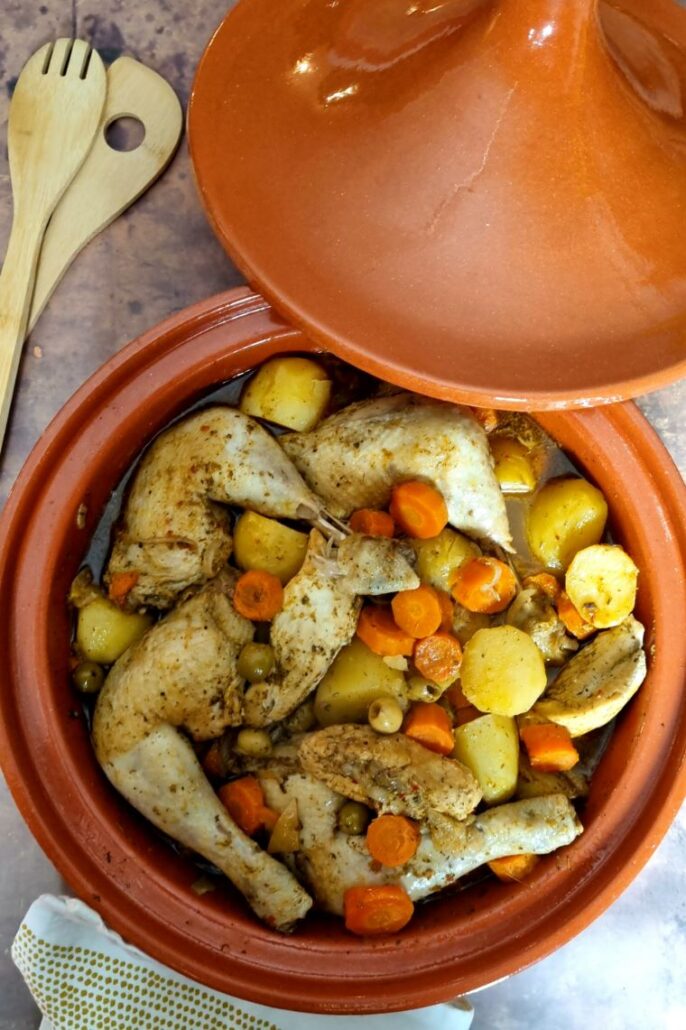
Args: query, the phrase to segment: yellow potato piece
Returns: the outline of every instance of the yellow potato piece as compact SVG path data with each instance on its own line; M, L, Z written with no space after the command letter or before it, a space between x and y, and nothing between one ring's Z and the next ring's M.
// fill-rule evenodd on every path
M489 441L495 464L495 475L504 493L528 493L534 490L537 482L535 473L529 457L527 448L518 440L504 436L490 437Z
M234 529L234 558L240 569L266 571L278 577L284 585L298 572L303 563L307 549L308 541L307 535L284 525L277 521L247 510L238 520Z
M317 688L315 699L315 715L320 725L327 726L341 723L366 722L371 702L382 697L394 697L405 711L408 706L405 678L402 672L388 666L381 657L375 654L359 639L355 639L341 650Z
M482 712L508 716L514 716L528 711L545 689L547 681L545 665L542 654L529 635L513 626L505 625L479 630L466 644L460 673L462 691L467 700Z
M576 553L586 547L599 543L603 536L608 512L607 504L602 492L583 478L563 478L549 481L533 499L527 518L527 535L530 548L534 556L552 571L564 571Z
M579 551L568 568L565 580L565 588L572 602L584 619L598 629L605 629L617 626L633 611L636 601L638 570L634 562L622 547L614 545L594 545Z
M323 415L330 398L332 384L325 371L317 362L301 357L273 358L260 367L243 391L240 401L240 409L245 413L297 431L310 431Z
M435 537L423 540L412 540L417 557L417 573L424 584L428 584L449 593L453 576L458 567L466 560L481 555L481 550L477 544L451 528L446 528Z
M152 624L152 618L147 615L125 613L103 596L90 602L79 610L78 615L76 641L78 652L86 659L103 664L112 664L133 644L138 641Z
M490 804L498 803L506 800L513 795L517 784L519 763L519 739L515 719L505 716L488 714L461 725L455 731L455 745L454 756L471 770L481 786L484 801Z

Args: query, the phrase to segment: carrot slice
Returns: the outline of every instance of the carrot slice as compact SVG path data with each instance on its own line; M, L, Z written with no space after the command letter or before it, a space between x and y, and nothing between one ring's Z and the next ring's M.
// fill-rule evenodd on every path
M433 703L416 702L411 707L404 721L403 732L409 737L428 749L440 754L449 755L453 753L455 743L453 735L452 723L448 714L440 705Z
M441 604L434 589L430 586L422 585L415 589L401 591L396 594L391 603L392 612L395 623L403 630L414 638L423 638L431 635L439 629L442 619L442 613Z
M442 590L434 588L434 591L438 599L441 610L441 618L440 629L445 632L451 632L453 627L454 611L454 607L452 599L448 593Z
M557 601L562 591L560 584L556 577L548 573L539 573L539 574L528 576L523 581L523 587L527 588L534 587L542 591L553 602Z
M520 730L520 736L526 748L530 763L533 769L543 772L563 772L572 768L579 760L579 755L572 741L571 735L566 727L553 723L539 723L522 726Z
M480 556L465 561L456 570L452 583L452 596L469 611L490 614L501 612L507 607L516 594L517 586L514 574L508 565L498 559L488 556Z
M462 658L462 649L458 639L451 634L442 631L431 635L415 643L413 658L416 669L426 679L439 684L449 683L457 678Z
M530 853L508 856L488 862L488 866L500 880L507 882L520 882L530 874L539 861L539 856Z
M411 920L414 910L414 906L406 891L399 885L385 885L347 888L344 895L344 911L346 928L353 933L364 936L368 936L398 932Z
M132 571L128 572L119 572L113 573L110 580L108 593L110 600L122 607L128 594L137 583L140 577L138 572Z
M238 613L248 619L255 621L270 621L281 610L283 603L283 588L279 578L268 572L260 570L251 570L242 574L236 583L233 601L234 607Z
M253 776L246 776L228 783L219 789L218 796L227 809L234 821L248 836L252 836L259 830L264 828L271 829L279 815L266 806L263 790L258 780Z
M448 522L448 513L446 504L440 492L430 485L419 481L410 481L396 485L393 489L389 512L400 528L409 536L419 539L428 539L436 536L444 529Z
M371 536L392 538L395 533L395 524L391 515L386 512L369 509L361 509L354 512L351 516L349 522L350 529L354 532Z
M583 640L589 637L596 632L595 627L586 621L576 608L571 600L565 591L561 590L557 603L557 607L558 615L568 632L578 639Z
M472 707L471 703L465 696L458 682L448 687L443 696L450 704L455 711Z
M406 864L415 854L419 844L420 834L416 824L404 816L388 814L379 816L371 822L366 835L366 842L369 852L374 859L386 867L397 867Z
M415 642L414 638L397 626L389 608L372 605L368 605L361 611L357 626L357 636L375 653L382 656L408 656L412 655Z

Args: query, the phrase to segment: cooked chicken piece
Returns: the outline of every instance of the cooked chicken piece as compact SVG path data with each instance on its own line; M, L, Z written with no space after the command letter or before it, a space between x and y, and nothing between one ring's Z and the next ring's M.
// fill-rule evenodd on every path
M566 633L565 628L554 607L550 598L541 590L535 587L521 590L507 611L506 622L528 634L537 646L548 664L555 666L562 666L574 651L578 649L578 642Z
M110 758L104 765L105 772L112 783L138 811L172 838L201 855L220 869L244 896L256 914L276 930L287 931L310 910L313 901L290 871L238 828L210 786L189 742L169 724L160 724L127 751Z
M254 625L234 611L232 595L237 574L227 569L150 629L140 641L122 655L110 672L96 704L93 727L96 750L100 758L124 752L160 723L182 726L197 740L214 739L228 726L241 725L243 681L237 670L237 656L243 646L253 639Z
M346 518L353 510L364 507L383 508L387 506L393 485L404 480L417 479L432 483L444 496L452 526L476 537L488 540L510 550L512 542L503 497L493 470L493 462L485 432L468 409L407 393L400 393L353 404L325 420L310 433L282 435L280 442L312 488L323 500L333 515Z
M273 436L257 422L234 408L217 406L189 416L160 435L146 452L137 471L125 505L122 525L118 528L105 579L108 584L116 573L136 573L139 578L127 596L127 607L132 610L147 603L163 609L171 607L180 593L190 585L199 585L218 573L230 555L232 544L228 513L217 503L238 505L268 516L320 520L323 503L310 491Z
M574 657L570 660L534 707L533 713L565 726L574 738L604 725L617 715L633 696L644 681L647 672L646 659L643 649L644 627L630 615L622 624L617 627L601 632Z
M285 586L283 607L271 623L270 642L275 654L276 672L268 681L254 684L245 695L245 722L251 726L264 726L281 720L291 713L317 685L328 670L337 653L354 636L361 603L359 593L383 593L417 586L419 580L394 541L355 535L342 542L337 552L341 557L340 565L335 555L327 558L327 543L319 532L313 529L303 567Z
M283 784L286 796L297 800L301 829L300 833L301 849L297 864L320 905L329 911L342 915L345 890L351 887L399 882L415 901L441 890L490 860L520 853L546 854L571 843L583 829L569 800L560 794L500 805L477 816L466 826L464 844L457 852L446 853L437 848L428 834L423 834L416 855L402 868L378 868L369 855L364 836L349 836L336 830L337 812L345 800L308 775L293 775Z
M474 810L482 796L478 783L471 772L458 761L438 755L402 734L381 735L366 726L350 724L333 726L306 735L300 744L299 755L302 768L331 789L349 798L370 805L379 811L405 815L418 820L427 820L433 812L460 820L465 818Z
M279 929L286 929L309 909L311 900L290 873L238 829L211 789L190 745L176 727L184 727L195 740L215 738L228 726L241 723L241 681L236 668L238 650L253 637L253 625L235 612L230 598L235 575L222 573L156 625L114 665L97 700L93 722L93 737L96 755L108 778L132 805L160 829L217 865L246 897L259 916Z

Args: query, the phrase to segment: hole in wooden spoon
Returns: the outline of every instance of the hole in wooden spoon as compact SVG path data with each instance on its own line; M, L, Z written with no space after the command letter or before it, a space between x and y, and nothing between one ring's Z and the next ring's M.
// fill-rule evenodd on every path
M105 138L108 145L116 151L132 151L141 145L145 137L145 128L143 124L138 118L130 116L124 116L113 119L105 128Z

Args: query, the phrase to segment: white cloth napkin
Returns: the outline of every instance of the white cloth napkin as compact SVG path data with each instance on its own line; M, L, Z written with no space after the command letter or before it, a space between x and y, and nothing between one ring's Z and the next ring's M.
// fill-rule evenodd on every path
M330 1026L332 1030L453 1030L468 1030L474 1016L470 1004L462 999L450 1004L389 1015L356 1017L309 1015L270 1008L226 996L192 981L163 966L123 940L106 926L98 914L77 899L44 895L32 904L12 944L12 955L45 1019L40 1030L154 1030L161 1026L173 1030L206 1030L224 1028L239 1030L311 1030Z

